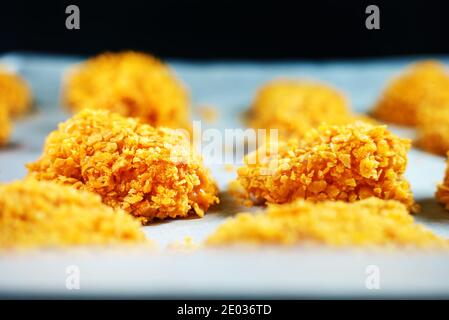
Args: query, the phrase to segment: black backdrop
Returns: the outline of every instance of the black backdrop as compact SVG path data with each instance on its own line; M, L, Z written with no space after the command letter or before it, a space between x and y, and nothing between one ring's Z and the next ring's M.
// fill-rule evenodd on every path
M326 58L344 58L412 54L449 54L449 1L376 1L348 0L333 1L329 0L291 1L238 1L210 0L206 1L180 0L139 1L135 0L115 1L92 0L88 1L25 1L1 0L0 5L0 52L17 51L28 51L54 53L93 54L106 50L132 49L150 51L164 58L168 57L198 59L221 58L233 59ZM77 4L81 12L81 30L67 30L65 26L65 7L70 4ZM367 30L365 26L365 7L371 3L380 7L381 30Z

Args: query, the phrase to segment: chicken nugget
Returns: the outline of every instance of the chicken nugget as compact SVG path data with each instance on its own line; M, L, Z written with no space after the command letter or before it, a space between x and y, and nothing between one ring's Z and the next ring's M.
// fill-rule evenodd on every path
M238 182L246 192L246 196L251 198L254 202L265 201L271 203L287 203L299 198L315 201L334 200L339 200L352 202L370 197L377 197L383 199L393 199L402 202L411 210L416 210L409 184L404 177L407 161L407 153L411 145L410 140L400 138L390 133L385 126L375 126L361 122L339 126L322 125L317 129L312 129L300 140L281 141L275 149L262 147L245 157L245 165L238 169Z
M393 79L387 86L379 100L374 107L373 114L375 118L392 123L409 126L414 126L418 123L417 114L418 110L423 107L422 102L426 97L442 90L448 90L449 86L449 76L446 71L444 65L436 61L424 61L411 65L403 74L398 77Z
M267 210L254 213L241 213L236 216L225 221L206 241L207 246L223 246L239 244L250 244L254 245L267 244L285 245L312 244L328 245L334 247L350 246L377 247L410 247L444 249L449 248L449 241L439 237L424 227L415 223L404 204L393 200L382 200L374 197L351 203L340 201L328 201L316 203L300 199L288 204L276 205L269 205Z
M144 224L155 218L163 219L168 218L185 217L192 214L202 217L209 206L218 202L216 185L209 172L204 166L201 157L194 152L188 138L182 132L167 128L155 128L134 118L129 118L104 110L95 110L85 109L64 123L60 124L58 129L51 133L47 138L42 156L35 162L28 165L29 175L39 180L51 180L71 185L76 188L91 191L101 195L103 202L113 207L121 208L140 218Z
M2 146L6 145L9 141L10 136L12 127L11 121L6 107L1 101L0 103L0 146Z
M63 100L72 110L78 111L84 108L105 109L127 116L140 118L144 122L156 126L164 126L174 128L189 128L189 95L182 84L171 71L167 65L154 57L143 53L126 51L118 53L104 53L90 59L71 70L66 77L63 90Z
M80 245L129 244L143 243L147 241L144 234L140 229L141 223L120 209L114 209L102 203L101 198L97 195L86 191L82 191L66 186L62 186L54 182L27 179L6 184L0 184L0 249L44 247L54 247Z
M350 112L348 101L343 94L330 86L324 84L305 81L284 79L272 81L264 85L258 92L247 116L247 122L249 126L258 129L278 129L279 138L303 137L307 131L318 126L323 123L332 124L346 124L356 121L357 119L365 121L368 117L362 118L355 115Z
M30 111L32 101L31 92L30 88L26 81L22 79L19 75L12 73L3 68L0 67L0 104L4 105L7 109L8 113L10 117L16 117L22 115Z

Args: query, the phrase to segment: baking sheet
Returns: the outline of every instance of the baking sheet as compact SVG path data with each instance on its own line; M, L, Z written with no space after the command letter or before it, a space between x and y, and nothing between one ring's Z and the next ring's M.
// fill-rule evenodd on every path
M144 227L145 233L159 244L159 250L155 252L144 249L122 250L77 249L65 251L55 250L30 253L17 253L0 257L0 293L4 296L13 295L102 296L195 297L228 296L296 297L368 297L413 296L449 296L449 254L441 252L425 253L407 251L394 253L302 248L287 249L266 248L255 251L235 250L209 250L187 253L165 250L168 244L181 241L188 235L198 244L227 217L245 209L235 204L226 191L227 183L235 177L235 173L226 171L223 163L209 164L221 190L221 204L212 208L203 219L169 220ZM317 63L305 62L262 63L222 62L195 63L172 61L171 66L190 89L193 102L193 119L200 120L195 107L201 105L211 105L217 109L219 116L217 123L202 123L203 128L213 127L221 130L242 127L241 114L248 106L257 88L268 80L279 77L304 78L328 82L344 91L350 99L354 112L367 112L389 78L415 58L382 60L334 61ZM35 113L16 122L11 145L0 153L0 182L23 178L26 172L24 164L35 160L40 154L46 135L70 115L60 106L60 86L63 71L81 58L71 57L10 54L3 57L0 61L21 74L30 82L37 103ZM422 206L422 212L416 216L417 221L426 225L442 236L449 237L449 214L434 202L435 185L444 178L445 158L412 149L409 155L409 165L406 173L416 199ZM69 290L65 287L66 267L73 264L81 268L82 285L80 290ZM368 265L378 266L381 273L381 289L369 291L365 282ZM413 137L413 130L396 127L390 128L400 136Z

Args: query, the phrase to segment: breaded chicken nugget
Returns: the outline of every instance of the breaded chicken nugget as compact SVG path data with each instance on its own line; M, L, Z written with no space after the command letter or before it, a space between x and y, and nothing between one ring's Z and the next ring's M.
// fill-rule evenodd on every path
M390 133L385 126L373 126L366 123L359 122L354 124L335 126L323 125L308 132L303 139L279 143L277 150L262 148L244 158L246 165L238 169L238 181L250 197L257 201L262 200L273 203L287 203L299 198L315 201L332 200L354 201L374 196L383 199L393 199L402 202L410 209L414 209L414 203L409 184L404 178L407 161L407 153L411 144L408 139L402 139Z
M343 94L328 85L304 81L283 79L285 80L275 80L268 83L261 87L256 96L247 116L248 126L259 129L278 129L280 138L301 137L309 130L318 126L323 123L334 124L347 124L355 121L357 117L350 112L347 101Z
M412 65L401 75L390 82L375 106L372 114L377 118L384 121L404 125L416 126L417 122L417 113L418 109L422 108L422 102L425 97L439 91L449 89L449 76L446 71L444 65L436 61L424 61Z
M446 90L438 90L429 95L421 102L417 111L417 138L416 145L424 150L441 155L445 155L449 150L449 85Z
M182 84L171 71L168 66L159 60L149 55L136 52L122 52L120 53L105 53L90 59L71 70L67 75L63 91L63 97L66 104L76 112L84 108L105 109L127 116L136 117L153 126L164 126L174 128L189 128L189 95Z
M274 205L269 205L265 212L251 213L240 213L234 218L230 218L223 224L207 239L206 244L210 246L222 246L236 244L279 244L284 245L307 244L313 243L339 247L344 246L378 246L401 247L440 248L449 248L449 241L441 238L422 226L415 224L413 218L402 203L392 200L382 200L374 197L352 203L328 201L317 203L301 200L297 200L290 204Z
M12 126L10 118L8 112L7 108L1 101L0 104L0 147L6 145L9 141Z
M216 186L209 172L203 165L201 157L193 152L189 141L185 135L172 129L164 128L155 128L134 118L129 118L104 110L93 111L87 108L60 125L58 129L48 136L41 159L28 165L29 175L39 180L52 180L100 194L105 203L113 207L119 207L140 218L144 224L155 218L162 219L166 218L185 217L193 213L201 217L209 206L218 202Z
M449 160L446 160L446 169L444 179L442 183L441 183L437 186L436 197L437 201L444 205L447 210L449 210ZM449 159L449 153L448 151L447 156L448 158Z
M7 109L10 117L14 117L22 115L28 112L31 106L32 99L31 96L31 91L26 81L16 74L10 72L0 66L0 104L4 105Z
M77 245L94 244L98 245L103 244L143 243L147 241L144 234L140 229L140 223L125 212L119 209L114 209L102 203L99 196L86 191L80 191L67 186L62 186L53 182L41 182L30 179L0 185L0 249Z

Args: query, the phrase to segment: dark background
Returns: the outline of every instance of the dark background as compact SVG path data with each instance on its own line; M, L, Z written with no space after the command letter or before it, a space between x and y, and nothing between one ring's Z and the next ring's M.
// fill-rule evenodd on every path
M312 59L407 55L414 54L449 54L449 1L323 1L237 1L211 0L207 1L181 0L142 1L128 0L119 2L98 0L82 1L9 1L0 4L0 52L19 51L29 51L51 53L92 54L107 50L131 49L148 51L165 58L213 59L217 58L236 59L284 59L305 58ZM65 26L65 7L70 4L78 4L81 14L81 30L67 30ZM365 26L365 7L374 3L380 7L381 30L367 30Z

